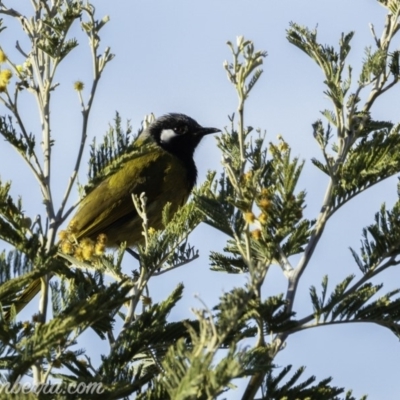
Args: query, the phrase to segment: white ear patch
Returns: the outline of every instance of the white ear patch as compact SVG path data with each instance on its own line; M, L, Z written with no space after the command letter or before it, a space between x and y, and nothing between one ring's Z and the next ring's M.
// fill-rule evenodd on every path
M162 130L160 137L161 142L167 143L171 141L171 139L177 136L179 136L178 132L177 134L173 129L166 129Z

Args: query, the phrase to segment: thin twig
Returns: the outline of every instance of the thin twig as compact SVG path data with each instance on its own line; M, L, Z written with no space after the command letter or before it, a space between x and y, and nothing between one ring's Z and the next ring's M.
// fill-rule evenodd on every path
M159 271L160 272L155 272L151 275L154 276L158 276L175 269L183 266L199 258L199 255L197 254L191 258L175 265Z
M369 25L370 30L377 47L380 48L380 41L377 37L375 31L374 26L371 22Z
M103 54L103 62L100 66L100 59L97 53L97 47L94 40L94 33L92 32L90 39L90 45L92 56L93 78L91 90L87 104L85 107L81 99L82 113L82 124L80 144L74 168L67 185L57 216L62 223L66 218L63 212L78 174L80 167L87 138L87 134L88 122L92 106L99 80L100 80L102 72L107 62L113 58L108 47ZM95 22L93 15L93 13L89 8L84 8L91 20L92 25L94 30Z

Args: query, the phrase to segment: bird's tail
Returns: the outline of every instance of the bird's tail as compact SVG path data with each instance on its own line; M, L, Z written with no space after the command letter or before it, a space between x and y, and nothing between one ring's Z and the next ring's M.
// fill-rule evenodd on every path
M15 310L16 315L17 314L24 309L26 305L30 303L33 298L38 294L41 288L41 279L39 278L30 283L27 288L25 288L23 292L17 297L13 303L14 308ZM9 310L5 313L5 317L8 321L10 317L10 310Z

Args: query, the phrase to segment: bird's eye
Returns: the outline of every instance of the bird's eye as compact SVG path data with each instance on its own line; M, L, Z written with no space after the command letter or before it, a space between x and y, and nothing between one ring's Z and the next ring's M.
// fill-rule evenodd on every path
M182 126L178 126L173 129L177 134L181 134L185 133L185 128Z

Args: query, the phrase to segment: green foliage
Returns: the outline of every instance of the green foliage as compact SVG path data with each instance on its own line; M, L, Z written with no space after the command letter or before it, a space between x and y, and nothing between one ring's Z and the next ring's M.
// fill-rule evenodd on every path
M74 21L75 20L81 18L82 12L82 4L79 2L69 2L62 4L56 11L44 13L44 18L42 19L43 27L38 33L37 42L36 47L55 60L60 61L67 56L69 52L75 48L78 44L76 39L65 40L69 30Z
M379 4L380 3L388 9L393 16L393 18L396 22L398 18L400 13L400 6L398 1L394 0L395 1L387 0L378 0ZM399 29L399 25L397 23L396 29L396 33Z
M282 400L339 400L338 396L344 393L346 389L330 386L331 378L327 378L315 384L316 377L312 376L300 383L297 383L305 371L305 367L301 367L294 372L292 376L288 379L288 375L291 371L293 365L288 365L276 376L273 375L273 370L267 374L264 390L265 393L261 400L273 400L277 399ZM356 400L351 391L345 393L343 400ZM359 400L366 400L367 396L363 396ZM282 380L289 379L284 383L282 385Z
M37 236L32 233L31 226L31 220L27 217L25 215L22 209L22 200L19 198L16 203L9 194L11 186L9 182L3 184L0 179L0 238L24 252L32 257L38 251Z
M264 335L269 335L284 331L296 325L296 321L291 318L294 317L295 313L288 313L286 307L286 302L281 293L280 295L276 296L267 297L265 301L262 302L257 306L255 308L264 322Z
M367 84L375 80L384 70L386 66L386 55L384 49L378 49L372 53L371 46L365 49L366 58L364 61L363 68L360 75L359 82L362 84Z
M107 289L93 295L89 300L85 299L69 309L65 312L47 323L38 325L27 334L25 338L19 341L16 351L18 355L15 357L13 365L8 366L13 372L10 378L11 381L26 373L26 370L36 361L44 357L49 359L54 358L54 360L56 355L51 356L52 349L54 349L61 343L67 344L71 347L75 335L82 332L94 323L108 315L125 300L129 287L121 285L122 283L110 285ZM63 363L64 356L68 358L68 352L61 355L58 361Z
M8 310L15 299L15 294L21 290L30 282L47 274L50 270L54 270L57 268L56 261L49 258L44 262L40 263L39 266L35 266L34 261L30 260L26 255L16 250L7 252L3 251L0 255L0 267L2 279L0 289L0 301L3 307L3 310Z
M332 200L332 212L357 195L377 183L400 172L399 154L400 144L399 126L386 122L368 121L365 127L363 135L368 135L363 137L353 148L349 149L346 161L333 173L334 167L332 163L333 158L327 157L327 163L323 164L314 158L313 162L318 168L334 179L336 183ZM326 132L320 131L317 133L319 142L327 142L329 134L329 127ZM374 130L373 134L369 135L372 130ZM375 130L379 126L380 130Z
M240 364L234 350L229 351L225 354L223 359L215 365L212 365L215 350L211 352L203 349L206 344L202 337L193 336L192 339L195 351L190 351L180 340L174 348L171 348L165 359L165 364L168 368L164 385L168 394L169 398L178 399L199 398L197 399L211 399L226 391L231 386L230 381L240 375Z
M13 125L13 120L11 116L0 116L0 133L5 139L7 141L24 156L28 158L32 157L35 147L36 142L34 134L24 135L22 133L18 134L17 133Z
M113 173L117 167L129 153L132 148L131 143L133 138L131 138L132 128L129 121L127 121L126 129L123 131L121 117L117 111L114 121L115 126L110 126L108 132L104 135L103 140L100 144L96 144L96 139L94 136L90 149L89 173L90 187L95 187L98 182ZM86 192L89 191L87 186ZM137 135L138 137L140 130Z
M328 88L324 93L331 99L337 108L342 108L344 103L344 99L350 87L351 81L351 68L348 69L348 78L342 81L342 74L345 67L345 61L351 49L350 42L354 35L354 31L347 34L342 34L339 44L339 51L336 51L333 46L325 45L321 45L317 40L317 30L310 31L309 29L292 22L290 28L287 32L287 37L290 42L302 50L318 64L326 77L325 84Z
M230 80L235 86L238 94L241 99L246 99L254 86L262 74L262 70L258 68L263 62L263 58L268 54L264 51L255 51L253 43L249 40L245 40L243 36L237 36L236 50L233 45L229 40L227 43L232 52L233 58L233 63L224 62L224 67Z
M249 265L238 257L247 239L253 251L254 261L270 262L281 257L281 250L288 256L299 253L308 239L312 222L304 219L302 213L305 206L305 191L295 194L297 184L303 165L297 158L291 159L290 148L282 138L277 145L270 143L269 153L265 146L265 135L260 135L253 140L250 136L252 129L248 127L243 133L243 140L249 139L243 146L246 161L249 165L248 171L242 171L243 167L240 161L240 135L235 131L223 133L217 141L226 161L226 172L214 186L214 190L206 192L203 196L197 196L195 202L206 217L205 222L230 236L225 251L233 254L229 255L212 252L211 257L213 269L232 273L245 272ZM214 176L209 176L210 188ZM256 229L250 230L251 224Z
M179 209L172 219L169 217L169 207L165 208L163 214L163 222L166 227L163 232L158 232L149 235L145 248L139 246L139 251L142 256L142 263L146 264L147 258L151 264L160 266L165 259L170 266L169 269L185 264L193 259L198 257L198 253L188 242L188 233L193 231L198 224L202 221L202 217L197 208L193 202L189 202ZM204 191L204 184L203 188L199 188L198 192ZM161 260L157 263L154 263L155 260Z
M164 357L168 347L179 339L187 336L184 322L174 323L167 323L167 316L171 309L182 296L183 286L179 285L171 294L169 298L159 304L153 305L146 310L134 321L125 327L118 339L115 343L111 352L108 356L104 356L98 372L106 385L111 385L115 382L119 382L131 385L131 390L139 390L141 386L160 372L158 361ZM79 375L74 379L79 380Z
M391 211L387 211L385 204L381 205L381 211L375 214L375 223L363 229L363 238L360 253L360 258L355 251L351 249L352 254L358 266L364 274L373 275L381 271L389 266L398 264L396 257L400 252L400 232L399 228L400 214L400 200L398 200ZM382 264L385 260L387 262Z
M242 289L237 289L226 294L222 297L214 317L209 310L201 310L195 311L199 321L198 329L187 324L191 346L187 346L184 339L180 339L174 346L170 347L162 364L164 380L163 385L170 399L186 399L191 398L208 399L215 398L220 394L233 387L231 380L242 375L244 365L243 352L237 350L236 343L247 334L244 322L247 318L248 310L247 304L252 294ZM221 348L225 348L224 357L220 360L216 359L217 351ZM158 381L152 393L161 393ZM240 334L238 330L238 326L245 330ZM164 398L155 396L138 398Z
M314 324L319 325L323 325L344 322L372 322L391 329L398 337L400 334L399 326L400 318L399 306L400 304L400 297L395 297L400 291L400 289L394 290L374 300L375 295L383 286L382 284L378 285L374 285L370 282L366 283L359 282L350 287L350 283L354 280L355 276L351 275L337 285L328 300L326 297L329 277L325 276L322 282L322 291L321 296L318 296L315 286L310 287L310 294L314 310Z

